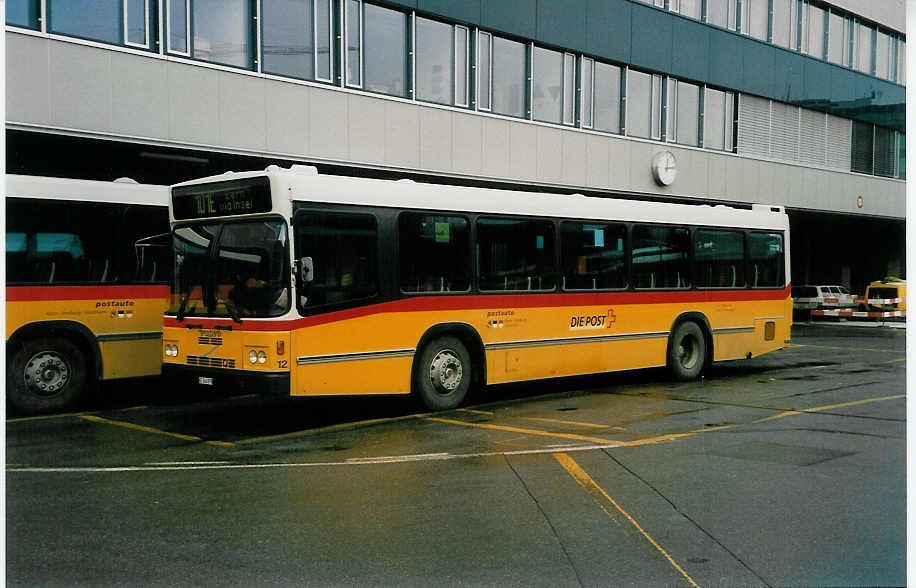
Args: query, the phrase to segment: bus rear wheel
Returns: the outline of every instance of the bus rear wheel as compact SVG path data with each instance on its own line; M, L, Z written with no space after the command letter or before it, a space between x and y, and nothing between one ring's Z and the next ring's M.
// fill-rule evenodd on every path
M472 378L472 366L469 353L462 341L452 336L443 336L432 341L423 348L414 376L415 390L424 406L431 410L448 410L458 407L466 397Z
M676 328L669 342L667 362L676 379L684 381L694 380L698 377L704 368L706 357L706 343L704 335L701 329L695 322L685 321Z
M74 406L83 396L86 386L88 372L84 353L73 342L57 336L28 340L12 356L7 374L7 395L12 406L25 414L34 415L60 411Z

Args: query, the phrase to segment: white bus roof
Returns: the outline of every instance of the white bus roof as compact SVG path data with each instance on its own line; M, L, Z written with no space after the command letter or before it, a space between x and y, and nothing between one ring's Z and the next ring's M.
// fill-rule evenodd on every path
M10 197L131 204L166 206L168 202L169 186L133 183L126 181L100 181L7 174L5 178L5 196Z
M781 205L755 205L749 210L720 205L694 205L611 198L588 197L580 194L558 194L434 184L404 180L388 180L318 174L314 167L297 165L288 169L271 166L260 172L230 172L179 184L186 185L266 176L270 179L273 194L287 192L293 202L311 202L464 212L468 213L499 214L636 222L649 222L788 230L788 218Z

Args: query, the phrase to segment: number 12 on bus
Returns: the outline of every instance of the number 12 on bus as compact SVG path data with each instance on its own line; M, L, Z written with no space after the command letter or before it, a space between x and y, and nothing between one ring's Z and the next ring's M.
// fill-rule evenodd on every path
M790 336L789 224L782 207L755 205L751 209L633 201L322 175L312 167L270 168L263 172L233 173L174 185L170 198L174 276L163 332L163 374L189 383L288 395L414 394L431 410L458 407L471 386L668 365L677 379L696 379L712 361L748 358L782 348Z

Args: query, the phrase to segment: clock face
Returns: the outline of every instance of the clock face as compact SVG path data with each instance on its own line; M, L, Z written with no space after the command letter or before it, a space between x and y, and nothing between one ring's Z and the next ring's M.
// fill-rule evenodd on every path
M652 169L653 175L657 183L664 186L671 185L675 180L677 173L677 161L675 155L670 151L662 151L655 155L652 162Z

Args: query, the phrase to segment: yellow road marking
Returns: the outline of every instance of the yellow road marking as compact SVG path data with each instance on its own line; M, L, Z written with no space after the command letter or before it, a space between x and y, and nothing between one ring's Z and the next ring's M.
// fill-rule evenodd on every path
M170 432L128 422L109 419L92 415L76 415L85 420L98 423L112 425L134 430L170 437L188 441L204 441L199 437ZM213 445L225 447L234 445L232 443L217 441L206 441L205 443Z
M294 438L300 436L315 435L342 430L352 429L358 427L397 422L407 420L419 419L427 417L429 413L423 414L413 414L396 417L373 419L354 422L344 423L313 429L308 429L273 435L245 439L235 442L235 445L240 445Z
M6 423L15 423L32 421L54 419L66 417L80 417L85 413L65 413L24 417L15 418L6 420Z
M603 424L588 423L573 421L561 420L545 418L529 417L521 417L525 420L562 424L592 428L609 428L622 431L625 427L607 425Z
M636 440L623 443L624 446L631 447L649 444L693 436L709 432L725 430L737 427L737 424L730 424L728 425L723 425L694 430L682 433L676 433Z
M882 364L893 363L905 361L907 360L907 357L902 357L900 358L891 360L883 362L880 363Z
M602 488L566 453L555 453L554 456L557 460L578 484L589 494L595 498L595 493L600 494L638 530L642 535L694 588L700 587L686 572L639 524L631 515L627 512ZM596 502L609 517L611 516L602 503L595 499Z
M905 398L906 394L882 397L865 399L830 405L801 409L791 410L757 420L752 422L755 424L780 419L788 416L825 411L833 409L853 406L882 401Z
M496 414L493 412L473 409L467 408L460 408L456 410L461 412L465 412L473 414L484 415L490 416Z
M473 423L457 420L427 416L426 420L476 428L495 430L539 436L562 438L601 444L602 445L625 445L625 443L610 440L597 437L592 437L574 434L544 431L535 429L530 429L485 423Z

